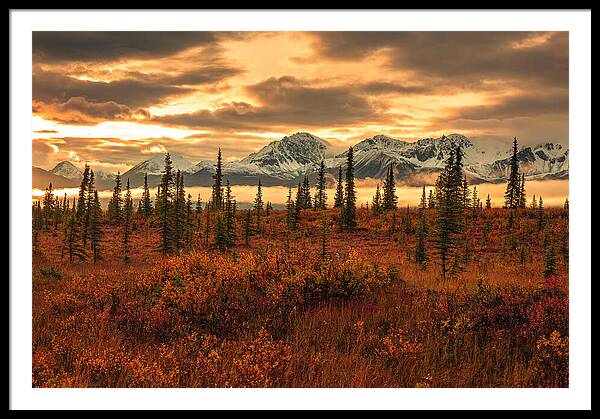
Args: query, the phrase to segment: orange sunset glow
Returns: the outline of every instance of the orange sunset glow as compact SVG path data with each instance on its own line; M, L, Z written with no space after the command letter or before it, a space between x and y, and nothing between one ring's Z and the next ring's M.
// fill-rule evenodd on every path
M78 165L88 161L96 168L110 172L123 171L152 154L168 151L195 161L214 158L217 148L221 146L225 160L237 160L288 134L303 130L327 140L337 152L370 136L381 134L408 141L456 132L477 140L508 145L515 134L523 145L543 142L568 143L568 32L170 32L33 32L33 165L47 169L66 159Z

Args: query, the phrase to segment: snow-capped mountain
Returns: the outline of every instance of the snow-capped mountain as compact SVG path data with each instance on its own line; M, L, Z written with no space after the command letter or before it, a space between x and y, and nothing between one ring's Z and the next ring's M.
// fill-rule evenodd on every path
M122 177L135 174L161 175L164 168L165 154L155 154L150 159L140 162L123 174ZM182 172L187 172L194 167L194 164L180 155L170 154L170 158L172 162L173 171L179 170Z
M62 176L68 179L81 179L83 175L82 171L76 166L72 163L68 161L62 161L55 166L50 172L55 175Z
M451 151L460 146L464 154L464 167L469 176L477 182L492 182L505 180L508 173L510 161L510 149L502 152L494 152L472 142L465 136L458 134L452 134L438 138L425 138L412 143L381 135L366 139L353 146L356 178L382 178L390 164L394 164L395 173L399 179L407 179L420 172L435 172L442 169ZM521 148L518 154L521 169L528 178L561 178L568 177L568 150L560 144L547 143L536 146L526 146ZM347 152L345 152L325 161L328 167L344 166Z
M495 150L486 141L475 142L461 134L451 134L436 138L426 138L413 142L405 141L382 135L364 139L353 146L356 178L383 178L389 166L393 163L397 181L409 184L422 182L420 175L434 174L442 170L450 152L460 145L464 153L464 168L472 183L505 181L508 174L511 151L510 144ZM260 150L238 161L224 161L222 168L224 176L234 185L254 185L260 178L264 186L293 184L307 174L313 178L322 159L329 174L336 176L339 167L344 167L348 151L330 157L330 144L326 141L307 132L299 132L268 144ZM518 153L521 171L530 179L555 179L568 178L569 160L569 151L567 147L557 143L547 142L534 146L522 146ZM183 156L171 154L174 170L181 170L187 186L207 186L212 184L216 161L204 160L194 164ZM121 175L123 182L129 179L133 187L141 185L146 173L150 187L159 184L164 166L164 154L158 154L137 164ZM81 180L81 169L66 161L58 164L50 173L70 180ZM114 183L114 174L95 172L97 187L103 187Z
M547 177L561 178L568 177L569 159L569 150L560 144L550 143L544 143L533 146L522 147L517 154L520 170L526 177L533 178L549 178ZM507 178L510 166L510 155L508 152L506 157L490 162L472 166L474 170L482 175L486 178Z
M280 140L272 142L257 152L251 154L239 162L242 165L257 166L263 173L282 178L293 178L306 171L310 171L319 165L324 158L325 152L329 145L327 141L306 132L300 132L285 137Z

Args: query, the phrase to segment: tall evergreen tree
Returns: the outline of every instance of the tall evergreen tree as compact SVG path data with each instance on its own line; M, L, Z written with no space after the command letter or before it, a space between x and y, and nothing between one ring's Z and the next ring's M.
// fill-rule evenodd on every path
M87 207L88 201L87 193L88 193L90 167L86 163L84 169L80 186L77 204L76 214L79 221L83 221L85 218L85 212Z
M488 210L492 208L491 199L489 194L488 193L486 200L486 209Z
M433 190L431 188L429 192L428 202L428 206L430 209L434 209L436 206Z
M426 266L427 261L426 246L425 239L426 241L427 230L425 218L425 212L422 207L419 213L419 222L417 230L417 245L415 251L415 259L417 263L422 267Z
M520 186L519 165L517 153L518 153L518 145L516 137L514 137L511 157L510 162L509 175L506 192L505 193L505 207L512 209L518 208L520 197Z
M69 256L69 261L72 263L75 257L83 261L87 260L87 255L85 249L81 244L81 226L76 214L71 214L68 218L64 226L64 244Z
M312 200L311 196L309 179L307 174L306 173L303 180L302 189L303 197L302 202L303 200L304 208L307 209L312 208Z
M118 172L115 178L115 185L113 189L113 194L111 199L108 205L108 211L109 221L116 224L120 224L122 221L122 209L123 205L121 179L120 172Z
M440 258L442 278L445 278L448 271L449 263L453 257L455 261L455 267L457 258L456 250L459 246L459 239L463 229L464 192L463 187L464 176L462 162L462 151L459 146L457 149L452 151L447 159L444 171L440 174L436 183L437 193L436 201L437 207L437 213L435 237L433 246Z
M564 207L564 210L568 211L569 209L569 200L570 199L566 198L564 204L563 209Z
M539 202L537 207L538 225L538 230L541 230L540 231L544 228L545 224L545 216L544 211L543 200L541 196L539 198Z
M324 162L325 161L321 160L318 173L318 177L316 186L315 199L315 209L322 210L326 209L327 205L327 199L325 177L325 167Z
M292 191L291 186L289 186L288 195L286 205L286 220L287 226L289 230L294 230L296 226L296 218L295 213L296 213L294 200L292 198Z
M519 198L518 207L523 209L526 208L526 200L525 179L525 175L524 172L521 176L521 179L519 189Z
M375 196L374 194L372 205L372 212L376 215L381 213L382 209L382 200L379 183L378 185L377 183L376 189Z
M354 177L353 147L350 147L347 154L345 181L345 189L343 211L343 227L350 230L355 228L357 224L356 221L356 197Z
M321 259L324 260L328 259L328 248L329 222L325 214L321 218Z
M173 235L174 231L172 212L173 214L173 207L174 191L175 187L172 170L173 170L171 158L168 152L165 157L165 164L157 194L156 209L159 221L160 233L161 234L160 249L164 254L170 253L173 248Z
M186 199L183 176L178 169L175 176L175 192L173 206L173 220L174 226L173 233L173 240L175 248L175 252L178 253L184 246L186 223Z
M213 247L217 249L222 251L226 249L229 241L227 230L227 224L222 212L220 211L216 213L215 228L215 232L213 240Z
M467 209L471 207L471 196L466 175L463 175L462 190L462 199L463 209Z
M218 210L222 208L224 196L223 193L223 185L222 162L222 158L221 151L220 147L218 151L217 160L215 174L213 175L214 183L212 189L211 208Z
M427 204L426 191L425 186L423 186L422 190L421 201L420 199L419 209L422 210L426 209L427 208Z
M128 260L129 255L130 237L132 226L133 208L133 204L131 192L130 187L130 181L128 177L126 185L126 189L124 202L122 215L123 231L123 253L126 260Z
M264 205L263 200L262 185L260 177L258 181L257 191L254 202L254 208L256 215L256 219L257 225L260 225L261 213L263 211Z
M231 187L228 179L226 183L225 194L225 204L224 208L225 214L226 246L232 246L235 244L236 238L235 214L236 206L234 198L232 194Z
M81 222L82 228L82 239L84 248L87 244L88 233L90 226L90 213L92 209L94 202L94 182L95 184L94 173L90 168L89 175L89 179L87 187L87 202L85 208L83 212L83 218Z
M196 210L196 231L200 232L201 231L202 217L202 213L203 209L202 204L202 199L200 195L199 193L197 198L195 210Z
M252 226L252 218L250 209L245 211L244 224L244 241L246 246L250 245L249 244L251 235L255 232Z
M191 194L188 194L186 203L185 208L185 218L186 222L185 227L185 245L187 249L191 246L193 237L194 227L193 207Z
M478 187L474 186L471 199L471 207L473 211L473 215L474 214L480 209L480 200L478 196L477 188Z
M545 249L544 268L544 276L547 278L555 274L557 269L556 258L553 242L549 242Z
M397 209L397 199L396 192L394 175L393 170L393 162L387 170L386 178L385 178L383 186L383 191L382 208L384 212Z
M344 204L344 197L343 180L343 176L342 167L341 166L339 167L338 180L336 190L334 197L334 208L342 208Z
M145 173L144 178L143 191L140 203L141 216L146 220L148 220L152 214L153 210L153 205L148 184L148 180L147 173Z
M98 195L98 191L94 189L92 204L89 210L89 231L90 241L93 259L93 263L97 263L101 258L101 242L102 236L101 221L102 211Z
M52 183L49 183L49 186L45 190L43 201L43 207L42 216L44 228L47 228L51 221L53 217L55 203L53 190Z
M535 193L532 198L531 207L531 209L536 210L537 208L537 199Z

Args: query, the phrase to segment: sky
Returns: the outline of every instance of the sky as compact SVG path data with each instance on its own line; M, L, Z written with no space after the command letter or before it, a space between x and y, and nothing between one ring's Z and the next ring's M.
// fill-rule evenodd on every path
M48 169L64 159L81 166L85 161L106 172L123 171L156 153L172 152L195 162L214 158L220 146L225 160L237 160L286 135L304 130L329 141L333 151L341 151L367 137L382 134L409 141L459 132L475 140L508 145L515 135L523 145L549 141L568 144L568 32L33 32L32 165Z

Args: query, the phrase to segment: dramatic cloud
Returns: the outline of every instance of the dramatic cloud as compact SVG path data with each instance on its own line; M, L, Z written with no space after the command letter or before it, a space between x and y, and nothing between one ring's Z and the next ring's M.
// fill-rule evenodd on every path
M566 87L568 80L568 32L551 33L541 37L539 33L525 32L321 32L314 35L316 39L313 44L314 52L320 56L338 60L362 60L377 51L384 49L388 50L389 64L396 69L415 71L418 77L450 78L461 83L469 83L497 78L524 81L534 81L558 87Z
M46 117L58 122L66 124L78 124L85 125L97 123L108 120L131 120L131 119L148 117L148 113L140 109L135 111L124 105L119 104L112 101L106 102L91 102L82 97L72 97L63 103L55 103L47 104L44 102L34 101L32 108L34 113L42 114Z
M515 135L525 142L568 141L568 55L569 37L567 32L120 32L34 32L33 37L33 163L48 168L62 159L93 161L99 166L121 170L164 150L195 160L212 159L220 146L226 159L238 159L287 134L306 130L329 141L337 151L370 135L385 134L409 141L456 131L477 140L507 142Z
M568 92L549 95L533 95L529 94L520 96L513 96L494 104L481 106L470 106L462 108L456 111L455 119L466 119L477 120L492 119L501 120L519 117L528 117L549 114L566 114L568 111Z
M300 80L289 76L277 78L271 78L245 88L251 99L259 102L258 107L246 102L234 102L224 104L215 110L204 109L190 113L164 116L152 118L153 123L200 129L208 128L261 130L266 131L273 127L294 129L300 127L352 125L359 123L384 122L385 105L374 106L367 98L356 93L353 87L318 87L308 86Z
M130 58L158 58L171 55L193 47L215 44L219 33L213 32L162 32L158 31L140 32L131 31L113 32L48 32L38 31L32 33L33 53L35 61L49 62L58 61L97 61L124 60Z

